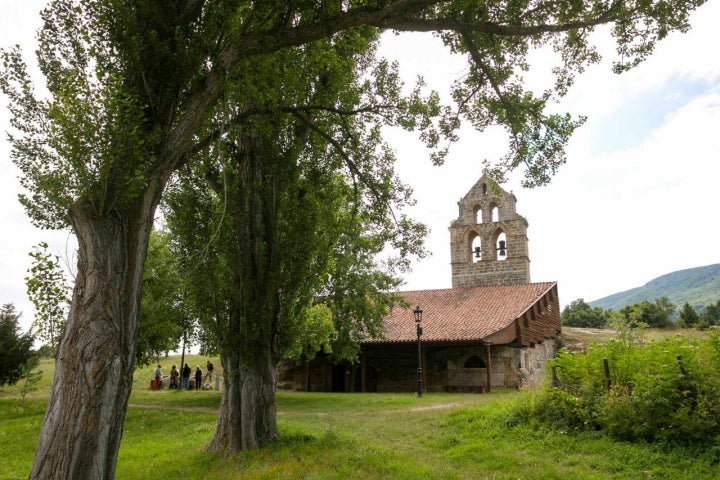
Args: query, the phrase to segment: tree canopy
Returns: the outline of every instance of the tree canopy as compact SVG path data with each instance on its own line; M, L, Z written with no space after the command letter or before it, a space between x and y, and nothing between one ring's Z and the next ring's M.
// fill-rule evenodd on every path
M613 67L617 73L629 69L648 56L657 42L673 31L689 29L688 14L703 1L642 2L624 1L546 2L542 1L496 2L419 0L377 1L216 2L195 0L178 7L172 1L100 2L89 0L53 0L43 14L45 26L39 33L39 62L52 97L44 98L33 93L25 64L18 50L4 51L1 85L12 101L14 160L23 172L22 182L31 194L20 198L36 223L55 227L68 224L67 210L81 206L101 215L132 200L156 172L169 172L186 161L195 148L193 135L206 120L210 108L221 98L231 77L263 55L308 45L354 28L367 27L396 31L437 32L450 51L467 54L470 71L453 84L452 95L456 103L421 137L430 147L437 148L443 136L453 140L462 119L481 131L493 124L505 127L508 133L508 154L499 165L503 171L524 165L527 185L544 184L565 160L563 146L581 121L544 112L548 102L567 91L577 73L600 58L589 38L596 26L612 22L619 60ZM539 46L550 46L559 53L555 85L536 96L522 84L522 73L530 68L528 53ZM257 102L240 113L241 118L267 111L263 102ZM438 147L434 157L439 163L447 150Z
M576 299L561 312L561 320L563 325L571 327L604 328L607 324L610 314L599 307L592 307L582 299Z
M715 304L711 303L705 306L700 313L698 319L698 327L704 329L714 326L720 326L720 299Z
M671 319L671 315L675 312L675 307L666 297L662 297L652 302L645 300L636 304L622 308L619 312L629 323L641 323L651 328L666 328L674 325Z

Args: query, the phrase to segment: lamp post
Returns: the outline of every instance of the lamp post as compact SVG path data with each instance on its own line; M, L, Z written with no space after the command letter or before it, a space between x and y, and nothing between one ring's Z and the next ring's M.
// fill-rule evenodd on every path
M421 323L423 311L418 305L413 312L416 325L417 336L418 354L417 381L417 393L418 397L422 397L422 368L421 345L421 337L423 332Z

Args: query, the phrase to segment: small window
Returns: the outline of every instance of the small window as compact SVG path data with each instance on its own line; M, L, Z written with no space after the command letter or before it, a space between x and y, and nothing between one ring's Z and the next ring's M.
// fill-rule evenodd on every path
M486 367L485 363L479 356L475 355L473 355L466 360L464 364L464 368L484 368Z

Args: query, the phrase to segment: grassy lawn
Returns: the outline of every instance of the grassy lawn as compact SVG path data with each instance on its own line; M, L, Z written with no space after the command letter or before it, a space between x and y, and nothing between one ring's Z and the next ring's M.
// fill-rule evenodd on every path
M664 452L651 445L626 444L595 435L536 430L526 425L514 425L511 406L528 398L528 392L500 391L485 395L459 394L427 394L421 398L408 394L343 394L282 392L277 395L280 441L259 451L246 452L234 457L223 457L204 451L214 432L221 394L215 391L150 391L148 387L152 367L137 369L115 478L122 479L382 479L687 479L720 478L720 467L710 454L700 458L687 451ZM0 480L28 477L49 388L52 365L46 361L42 366L45 375L39 389L20 402L16 387L0 389ZM205 365L206 358L189 357L190 366ZM164 368L180 361L175 357L161 360Z

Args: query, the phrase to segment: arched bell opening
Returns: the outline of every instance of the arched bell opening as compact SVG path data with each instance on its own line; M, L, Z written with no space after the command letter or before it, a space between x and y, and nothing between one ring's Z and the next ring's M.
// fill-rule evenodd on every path
M506 260L509 256L507 240L506 234L501 230L496 233L495 240L495 259L499 261Z
M470 246L470 255L471 255L470 259L472 263L476 263L482 260L482 241L480 237L473 231L469 240Z

